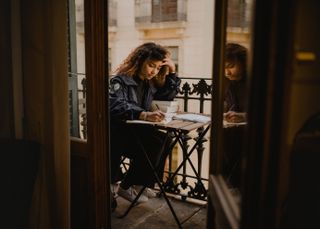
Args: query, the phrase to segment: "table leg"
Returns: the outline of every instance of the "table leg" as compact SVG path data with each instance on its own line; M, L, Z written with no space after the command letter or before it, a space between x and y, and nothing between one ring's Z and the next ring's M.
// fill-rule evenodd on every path
M138 143L139 144L142 151L150 168L152 169L153 173L153 174L160 189L160 194L164 194L163 195L172 214L179 228L182 229L182 226L171 204L165 192L164 188L163 188L159 177L155 168L150 160L148 155L144 148L144 147L141 143L140 139L137 135L133 134L133 136L135 136ZM146 187L144 187L138 194L134 200L130 205L124 214L119 217L120 218L122 218L126 216L130 211L136 203L139 198ZM162 150L162 152L164 148L163 146Z

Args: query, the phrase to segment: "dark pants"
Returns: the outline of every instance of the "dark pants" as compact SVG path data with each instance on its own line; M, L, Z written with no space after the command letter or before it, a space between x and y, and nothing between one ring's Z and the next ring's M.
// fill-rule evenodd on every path
M245 128L244 126L239 126L237 127L223 128L223 137L224 141L223 150L223 159L222 170L225 177L229 186L233 188L240 188L241 170L241 160L243 156L243 140Z
M110 138L111 142L111 180L113 183L120 180L128 185L142 185L150 187L153 187L155 180L153 172L148 164L142 148L144 149L154 167L157 167L157 173L161 181L162 180L165 161L167 156L170 152L170 146L172 141L171 137L166 137L166 133L158 130L154 127L150 125L132 124L121 124L117 125L111 125L111 134ZM121 156L124 156L131 159L129 169L124 177L120 169Z

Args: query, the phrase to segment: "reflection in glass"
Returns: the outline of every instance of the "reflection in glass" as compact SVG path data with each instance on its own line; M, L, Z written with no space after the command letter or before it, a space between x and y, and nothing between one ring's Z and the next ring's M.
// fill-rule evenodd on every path
M227 23L226 33L225 56L225 76L223 80L224 90L224 120L226 121L240 123L223 129L223 175L228 186L238 204L241 202L241 176L242 168L241 168L244 156L243 151L243 140L246 126L247 108L247 92L248 88L247 67L247 57L249 53L251 36L250 32L251 26L252 4L252 0L228 0Z

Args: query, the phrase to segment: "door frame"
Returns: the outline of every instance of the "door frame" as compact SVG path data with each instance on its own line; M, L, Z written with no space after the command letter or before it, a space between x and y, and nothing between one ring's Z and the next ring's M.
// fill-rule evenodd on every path
M87 143L90 152L88 156L89 162L88 166L89 170L89 197L90 201L89 208L90 220L91 218L90 227L100 229L107 226L107 223L111 221L107 219L110 215L108 211L110 205L108 191L109 178L108 169L108 152L107 148L108 144L107 131L109 128L107 120L108 120L106 109L108 106L106 98L106 77L108 72L106 63L107 57L107 46L106 42L107 30L107 1L103 0L84 0L85 28L85 41L87 88L87 128L88 132Z
M71 139L71 143L72 163L71 167L72 175L72 195L74 195L74 203L71 196L72 209L71 216L72 228L77 228L80 223L81 228L93 228L97 229L110 228L110 210L109 167L109 146L108 129L109 129L107 108L108 106L107 93L106 95L108 69L107 62L108 49L107 42L107 0L84 0L84 11L85 47L86 89L87 141L82 141L78 139ZM83 205L86 209L76 209L78 205ZM80 217L85 217L85 219L79 218Z

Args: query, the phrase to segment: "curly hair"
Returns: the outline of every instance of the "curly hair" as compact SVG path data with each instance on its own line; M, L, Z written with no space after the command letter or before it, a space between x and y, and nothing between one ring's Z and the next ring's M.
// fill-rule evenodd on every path
M135 48L127 57L118 67L115 71L117 74L126 75L130 77L132 77L139 74L143 65L144 62L149 60L156 61L161 61L167 57L170 54L168 50L162 46L158 44L151 42L147 42ZM158 75L160 76L166 74L165 69L166 68L162 68L159 72Z
M230 63L233 64L237 64L242 68L243 72L243 76L245 77L247 72L246 73L247 57L247 48L239 44L233 43L228 43L226 44L225 55L225 61Z

